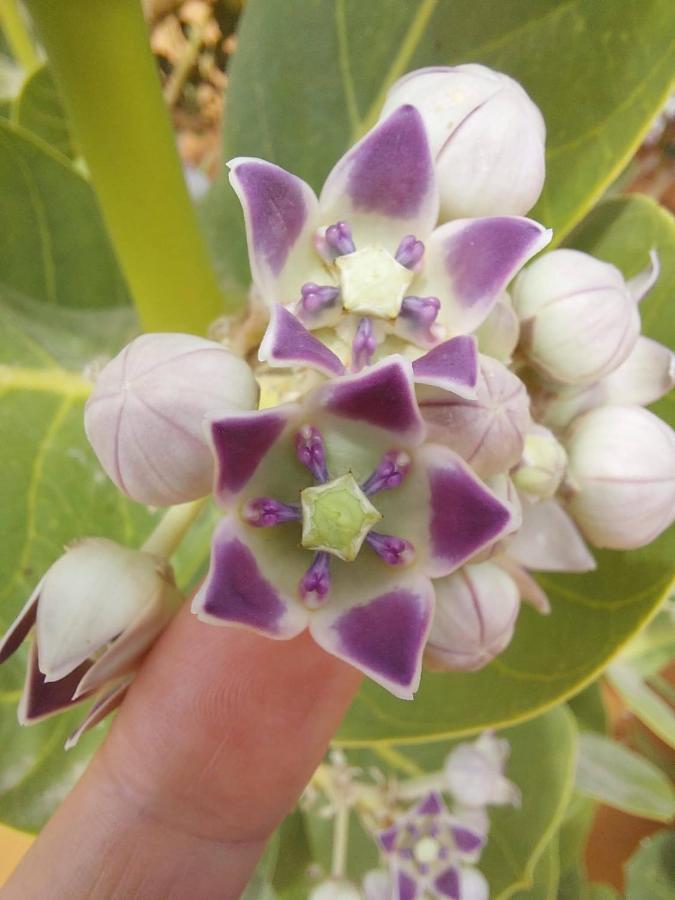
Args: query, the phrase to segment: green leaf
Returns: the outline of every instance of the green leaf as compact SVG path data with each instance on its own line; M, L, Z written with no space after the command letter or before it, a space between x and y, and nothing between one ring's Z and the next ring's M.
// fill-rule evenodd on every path
M596 804L590 799L574 791L567 809L558 836L558 843L560 874L565 875L576 870L580 872L585 871L584 856L585 845L592 825Z
M0 193L2 197L0 208L0 285L48 304L91 309L123 305L129 302L128 293L107 236L91 187L72 167L69 161L39 139L0 119Z
M588 732L580 734L576 782L576 787L579 792L598 801L636 816L667 822L675 815L675 791L666 776L655 766L647 760L612 740L593 733Z
M507 900L515 891L524 890L535 883L537 865L545 850L555 836L569 802L573 784L576 731L573 718L564 707L560 706L533 720L500 733L512 746L506 769L506 776L517 784L523 795L521 808L503 807L489 808L491 825L488 843L479 865L489 881L491 900ZM414 777L439 771L455 742L436 741L402 745L374 745L369 749L347 750L349 762L366 770L372 767L398 779ZM349 875L356 880L374 863L363 847L357 847L358 862L350 867ZM316 843L314 849L324 867L328 866L330 855L329 831L321 843Z
M672 900L675 881L675 833L662 831L643 840L635 854L631 858L626 867L626 900Z
M603 734L607 733L607 716L603 701L601 683L597 680L575 696L571 698L568 705L575 717L580 730L589 730Z
M620 695L626 707L662 740L675 749L675 714L667 702L661 699L657 693L651 689L631 667L625 664L616 664L610 667L608 674L609 681Z
M380 740L397 741L474 732L486 727L499 727L526 718L575 693L596 678L633 635L646 624L672 589L675 551L675 529L671 529L649 546L629 553L609 551L593 551L599 567L589 574L547 574L536 577L551 599L552 615L542 617L528 607L522 607L512 645L490 665L477 673L424 673L420 690L411 704L396 699L371 682L365 683L341 726L338 740L347 745ZM675 227L672 216L644 197L609 199L574 234L569 243L619 265L629 277L645 266L650 248L658 248L663 274L648 298L641 304L645 332L659 340L675 343L675 317L670 306L675 278ZM673 423L673 401L663 400L654 409Z
M653 620L630 643L621 655L620 660L627 663L644 678L649 679L657 675L675 656L675 603L672 597Z
M543 852L535 868L531 885L526 889L517 891L510 895L514 900L556 900L559 881L560 870L557 840L553 839Z
M26 80L13 104L12 119L16 124L42 140L63 156L72 159L76 156L72 135L63 105L55 83L47 66L43 65L32 73Z
M671 0L614 0L609 4L590 0L504 0L496 5L493 0L421 0L417 4L394 0L318 0L312 4L299 0L273 4L260 0L248 0L228 85L228 114L224 134L224 160L239 155L261 156L305 178L317 190L333 164L354 140L375 123L387 88L405 72L425 66L483 63L518 78L542 109L547 125L548 179L534 216L555 230L558 241L579 221L628 162L669 93L675 61L675 14ZM214 253L224 277L244 279L242 227L237 218L236 203L224 170L204 211ZM234 226L239 239L232 245Z
M83 404L91 386L81 374L82 367L108 348L108 342L129 329L129 314L113 313L75 313L8 296L0 309L0 430L3 435L0 471L0 493L3 498L3 514L0 529L0 634L8 627L46 568L60 555L65 544L84 535L104 535L135 547L151 529L156 516L121 496L100 469L83 433ZM103 733L100 728L85 737L75 750L64 753L63 743L82 716L84 708L27 728L17 726L16 709L23 682L26 653L24 648L0 668L0 820L26 830L37 830L78 778Z

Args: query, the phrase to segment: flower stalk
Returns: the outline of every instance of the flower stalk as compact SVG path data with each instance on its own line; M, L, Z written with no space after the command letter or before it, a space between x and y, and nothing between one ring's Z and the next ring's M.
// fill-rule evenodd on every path
M210 498L206 497L171 507L166 511L155 528L140 548L144 552L154 554L169 559L176 551L184 538Z
M55 4L49 0L28 0L27 6L44 47L67 108L109 232L144 329L205 333L210 323L228 310L228 303L220 292L185 184L151 51L140 3L135 0L73 0L65 4Z

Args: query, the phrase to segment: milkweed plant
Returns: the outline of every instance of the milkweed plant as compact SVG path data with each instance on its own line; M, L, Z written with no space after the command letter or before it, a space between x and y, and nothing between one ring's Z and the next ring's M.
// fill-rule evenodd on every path
M302 30L303 2L291 2L284 25L277 5L249 2L232 68L223 169L202 205L201 222L214 221L209 252L183 184L136 5L73 2L78 18L41 0L26 2L47 61L41 76L53 78L78 153L70 160L21 121L30 77L3 132L31 161L38 192L48 191L46 229L72 229L68 215L83 218L77 239L53 259L56 293L48 304L3 250L0 259L7 351L0 372L2 390L63 395L78 413L66 478L90 478L96 487L58 528L58 471L46 459L58 422L32 445L43 483L29 482L25 553L15 576L8 556L0 659L17 694L20 725L40 723L41 745L66 721L66 747L88 755L152 645L185 601L205 627L251 629L272 640L290 640L306 630L322 649L363 672L368 680L294 815L318 824L297 877L314 900L504 897L537 883L585 791L572 792L581 703L564 705L611 663L618 680L636 657L614 658L666 597L673 563L663 536L675 517L675 438L659 402L674 384L673 356L667 346L675 267L675 229L667 213L645 198L613 194L592 208L652 121L668 83L617 129L591 139L606 144L601 162L574 143L577 104L588 103L597 131L620 107L578 77L557 109L560 84L514 36L502 70L450 32L451 3L405 9L417 53L384 23L370 38L401 65L384 66L377 90L355 68L346 98L334 99L350 57L331 48L328 23L312 18L307 27L327 55L319 85L291 98L268 76L259 87L277 115L251 122L255 67L294 65L293 28ZM57 177L96 198L104 218L95 234L122 266L109 274L136 305L127 340L98 341L111 307L130 308L95 296L61 299L61 279L76 293L92 284L69 257L91 254L93 205L80 208L47 182ZM129 69L106 84L107 26L129 52ZM350 136L339 120L368 94L373 106ZM507 28L537 27L533 12L504 12ZM82 335L93 351L85 369L68 364ZM4 741L23 741L2 706ZM125 539L109 519L121 516L138 520ZM361 13L373 24L390 4L377 0ZM360 26L343 11L343 40ZM7 217L20 216L21 198L11 195ZM301 854L282 828L283 852ZM41 424L37 401L22 412ZM286 896L270 874L264 890ZM282 28L273 50L264 29ZM133 124L140 112L148 126L142 136ZM553 182L547 182L547 128Z

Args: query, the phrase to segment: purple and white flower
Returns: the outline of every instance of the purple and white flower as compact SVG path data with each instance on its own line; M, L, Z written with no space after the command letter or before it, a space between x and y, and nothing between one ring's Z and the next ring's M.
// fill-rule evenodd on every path
M447 788L454 799L460 806L471 809L477 809L492 805L508 805L519 806L521 801L520 789L503 775L510 752L509 742L488 730L473 742L464 742L456 746L447 757L444 766L444 776Z
M423 118L413 105L399 106L341 158L327 178L319 199L304 181L276 166L259 159L242 157L230 161L230 179L244 210L251 268L255 288L270 309L281 302L299 321L292 335L275 320L260 349L260 358L270 366L319 365L330 376L342 373L345 367L354 371L396 350L401 341L426 350L453 336L471 332L483 322L509 282L525 262L548 243L552 234L534 221L513 215L455 220L436 228L439 207L438 184ZM333 349L319 350L322 341Z
M18 710L19 722L24 725L32 724L81 702L95 700L85 718L66 744L66 748L74 746L84 732L98 723L120 704L143 657L176 612L182 600L167 562L154 554L129 549L104 538L88 538L73 544L48 570L0 642L0 664L10 658L34 629L35 637L30 649L25 684Z
M354 665L401 698L411 698L419 682L422 655L433 617L434 595L432 579L445 577L512 530L513 509L498 498L452 450L425 442L425 428L415 396L413 366L401 357L390 357L356 375L340 377L307 394L302 402L262 411L211 417L207 433L216 459L215 497L227 513L215 532L209 576L193 601L193 609L204 621L246 627L278 639L291 638L308 627L315 640L329 652Z

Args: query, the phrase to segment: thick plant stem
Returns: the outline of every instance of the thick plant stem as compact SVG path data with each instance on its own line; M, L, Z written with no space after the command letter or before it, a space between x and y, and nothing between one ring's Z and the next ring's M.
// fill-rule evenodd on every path
M17 0L0 0L0 27L12 53L25 72L29 73L41 63L34 46L25 24L22 11Z
M141 547L143 551L156 554L169 559L177 549L192 525L207 503L208 497L171 507L167 510L153 531Z
M127 279L144 329L151 331L185 331L204 334L210 322L227 311L226 302L219 290L184 180L149 43L139 0L27 0L27 5L41 39L71 118L74 132L86 162L114 246Z

